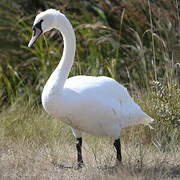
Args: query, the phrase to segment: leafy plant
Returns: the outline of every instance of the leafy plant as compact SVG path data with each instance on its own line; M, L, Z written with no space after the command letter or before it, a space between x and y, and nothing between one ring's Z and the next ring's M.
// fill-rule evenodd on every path
M154 140L153 142L157 148L158 147L160 150L164 150L171 145L175 145L172 143L174 143L178 142L180 138L180 134L179 133L180 127L178 123L178 119L180 118L180 89L178 89L176 84L174 84L170 86L165 86L161 83L158 81L154 81L153 84L153 92L151 96L151 103L154 111L154 115L156 120L155 129L156 132L154 136Z

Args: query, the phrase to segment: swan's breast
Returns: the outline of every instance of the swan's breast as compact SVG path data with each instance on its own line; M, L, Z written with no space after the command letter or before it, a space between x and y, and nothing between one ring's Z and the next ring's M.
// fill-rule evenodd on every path
M45 86L42 93L41 98L43 107L47 113L54 116L57 115L60 109L60 102L61 104L60 98L60 94L57 94L56 90L52 87L53 88L47 88L47 86Z

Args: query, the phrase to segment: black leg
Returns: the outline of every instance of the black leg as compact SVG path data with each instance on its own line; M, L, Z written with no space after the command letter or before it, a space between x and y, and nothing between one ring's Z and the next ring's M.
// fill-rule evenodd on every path
M76 138L76 142L77 156L77 162L79 167L81 167L83 165L82 152L82 138L80 137L81 138Z
M119 138L114 141L114 145L116 149L117 153L117 161L119 164L122 160L121 151L121 147L120 138Z

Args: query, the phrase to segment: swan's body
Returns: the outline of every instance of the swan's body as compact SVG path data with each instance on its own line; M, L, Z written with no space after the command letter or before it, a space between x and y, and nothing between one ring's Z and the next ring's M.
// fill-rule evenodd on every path
M148 123L152 121L152 118L145 114L137 104L133 101L126 88L114 80L108 77L77 76L67 79L74 60L76 44L74 31L68 19L63 14L56 10L50 9L38 15L37 16L34 23L35 33L29 45L30 47L41 33L51 30L52 28L56 28L62 33L64 42L64 51L60 62L48 80L43 90L42 97L42 103L45 110L56 118L63 121L71 126L74 134L76 138L81 138L81 131L84 131L93 135L102 136L109 136L118 139L120 130L122 128L140 123Z
M58 119L62 120L68 124L74 129L87 132L93 135L102 136L110 136L116 138L119 136L120 129L127 126L145 122L148 121L149 118L132 99L125 88L114 80L110 78L106 77L77 76L75 76L66 80L63 90L62 95L54 93L54 95L50 95L49 87L45 86L43 91L42 98L43 105L46 111ZM74 134L77 138L79 135Z

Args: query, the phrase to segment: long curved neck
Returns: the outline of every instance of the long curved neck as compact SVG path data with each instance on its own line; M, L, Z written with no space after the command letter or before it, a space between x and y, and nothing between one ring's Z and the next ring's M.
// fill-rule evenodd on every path
M64 16L63 20L62 22L62 17L60 22L57 17L57 25L56 29L58 29L61 33L63 37L64 44L64 48L62 57L59 63L54 71L50 77L48 81L49 85L55 89L56 89L56 92L60 93L63 89L65 82L68 76L74 61L75 52L76 46L76 41L75 34L73 28L68 19Z

